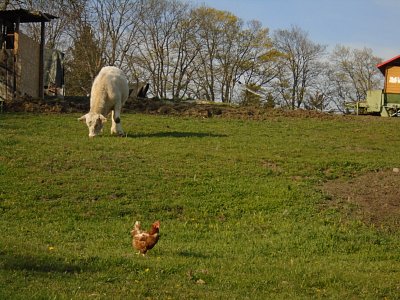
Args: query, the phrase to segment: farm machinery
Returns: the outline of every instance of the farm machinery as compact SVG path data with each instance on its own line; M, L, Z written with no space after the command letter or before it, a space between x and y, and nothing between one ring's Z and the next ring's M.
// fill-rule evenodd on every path
M383 117L387 117L400 116L400 94L396 94L386 93L382 90L371 90L367 92L367 97L365 101L360 101L355 103L354 108L357 115L368 114L378 114Z
M367 91L367 96L365 101L359 101L352 105L357 115L358 114L378 114L384 117L400 116L400 55L399 55L376 66L385 77L384 85L384 89L380 90L373 90Z

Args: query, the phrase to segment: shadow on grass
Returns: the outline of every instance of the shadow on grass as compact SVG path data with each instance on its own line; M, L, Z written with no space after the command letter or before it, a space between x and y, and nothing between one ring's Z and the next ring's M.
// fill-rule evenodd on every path
M183 257L192 258L200 258L205 259L210 257L210 256L203 253L190 251L188 250L185 250L178 252L178 255Z
M136 134L128 134L127 137L130 138L137 138L150 137L148 138L155 137L165 137L184 138L188 138L193 137L197 138L212 137L227 137L227 135L221 134L206 133L198 132L187 132L175 131L171 131L169 132L162 132L143 134L140 133Z
M75 262L66 262L63 258L59 257L55 257L47 255L41 257L30 255L1 255L0 257L3 262L0 266L1 269L10 270L17 270L37 272L48 273L62 273L66 274L71 273L80 273L86 271L96 271L96 267L92 265L94 263L91 261L80 260Z

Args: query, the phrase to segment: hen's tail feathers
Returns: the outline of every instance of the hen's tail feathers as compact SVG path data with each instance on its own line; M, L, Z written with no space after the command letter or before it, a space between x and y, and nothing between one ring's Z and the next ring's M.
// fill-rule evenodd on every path
M141 232L141 225L139 221L136 221L134 227L131 232L132 237L133 236Z
M140 230L141 226L140 222L138 221L136 221L134 227L134 229Z

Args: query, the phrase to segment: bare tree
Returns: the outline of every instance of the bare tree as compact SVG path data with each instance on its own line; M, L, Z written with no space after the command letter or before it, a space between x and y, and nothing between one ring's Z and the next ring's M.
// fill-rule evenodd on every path
M71 89L75 91L81 91L82 89L87 93L90 86L100 69L105 65L114 65L122 68L128 71L128 59L131 52L135 45L134 36L135 38L137 20L135 15L139 1L125 0L111 0L101 1L79 0L69 0L70 4L68 8L64 13L64 17L69 20L73 20L67 30L69 38L69 43L66 52L67 70L67 74L74 85L80 85Z
M322 45L314 43L308 38L308 34L298 27L294 26L289 30L277 30L274 36L274 43L277 50L282 53L280 61L280 68L278 71L278 80L276 84L280 97L285 104L292 109L299 108L303 103L308 88L312 85L313 79L318 76L321 65L320 60L325 51L326 47Z
M99 38L96 32L98 32L97 23L92 22L90 9L89 0L70 0L70 5L64 13L64 18L70 20L69 25L66 30L68 37L65 47L66 76L68 77L67 83L67 90L73 91L79 94L83 93L86 94L90 92L90 87L96 75L104 64L104 49L101 48Z
M187 42L187 37L190 32L190 22L185 24L189 18L188 11L188 5L176 0L149 0L141 2L140 14L138 15L139 24L136 38L139 42L134 55L131 58L137 66L136 70L143 73L150 79L154 94L162 98L178 96L180 92L176 87L183 84L183 74L178 73L185 72L188 61L190 62L192 54L183 52L191 47Z
M103 1L90 1L89 3L90 18L93 28L97 28L96 35L103 53L105 62L108 65L114 65L122 68L126 68L127 60L131 51L138 44L135 38L138 27L138 17L141 1L137 0L105 0Z
M336 108L333 101L334 89L332 84L330 80L330 74L331 74L328 61L323 61L325 62L320 62L319 75L313 79L313 83L307 91L303 104L305 109L319 110L323 111L326 110L330 111L332 110L336 110Z
M58 17L46 23L45 38L47 48L57 48L64 51L65 40L67 37L65 33L67 28L70 24L70 20L66 18L64 13L68 11L71 3L75 2L75 0L55 0L51 1L39 0L19 0L21 1L11 0L4 4L5 7L16 9L24 9L36 11L38 10ZM21 29L39 43L41 36L41 25L37 23L26 23L21 25Z
M187 13L183 13L179 22L175 32L175 41L172 45L172 52L173 60L171 79L171 86L173 98L178 99L184 98L185 96L190 97L189 86L190 82L191 82L197 68L195 64L195 60L199 53L200 49L199 45L196 42L196 35L198 28L197 23L198 21L188 8Z
M352 102L365 100L366 96L368 90L379 89L382 85L382 77L379 70L375 66L382 61L379 57L374 56L371 49L365 48L360 50L337 45L330 56L330 68L329 79L334 89L334 99L337 109L344 110L344 104L347 102Z

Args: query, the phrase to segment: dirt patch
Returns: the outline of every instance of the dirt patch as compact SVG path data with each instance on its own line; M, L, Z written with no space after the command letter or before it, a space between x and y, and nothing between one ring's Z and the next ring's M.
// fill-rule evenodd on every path
M328 199L324 205L331 208L338 208L343 212L351 219L358 219L367 224L382 228L393 230L400 230L400 191L399 187L400 181L400 173L398 169L394 169L368 173L350 180L344 180L342 179L330 181L324 184L323 190L327 195Z

